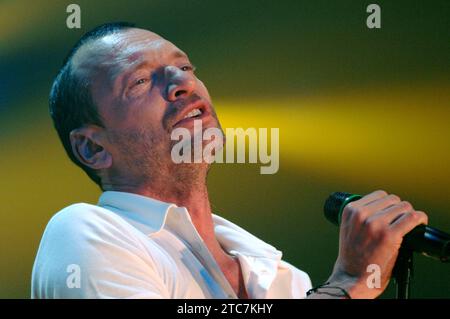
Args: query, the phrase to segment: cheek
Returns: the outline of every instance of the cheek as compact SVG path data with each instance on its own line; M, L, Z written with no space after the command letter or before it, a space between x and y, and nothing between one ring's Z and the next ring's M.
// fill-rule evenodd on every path
M166 104L157 94L152 93L132 100L124 106L125 112L122 112L121 116L117 119L122 127L148 129L156 131L161 128L161 121L165 110Z
M211 100L211 99L208 91L206 87L202 81L198 79L197 80L197 85L198 91L201 96L207 98L210 102Z

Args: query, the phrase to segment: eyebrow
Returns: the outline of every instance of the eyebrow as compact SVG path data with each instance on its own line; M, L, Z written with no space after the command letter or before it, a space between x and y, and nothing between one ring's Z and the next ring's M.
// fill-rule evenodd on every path
M132 69L128 70L127 70L123 79L120 84L120 92L122 92L123 93L132 74L141 69L151 66L151 63L145 60L130 68ZM175 50L177 51L173 51L170 55L171 58L175 59L180 58L184 58L189 59L187 55L184 52L180 50Z
M177 58L188 58L188 56L183 52L179 50L177 50L172 53L172 57Z
M143 61L134 66L129 70L128 69L125 73L126 77L128 77L138 70L144 68L146 68L152 65L147 61Z
M126 75L130 75L136 71L143 68L147 67L151 65L149 62L144 60L131 68L130 70L126 71ZM188 59L188 56L183 52L179 50L175 50L177 51L172 52L170 56L170 57L175 59L178 58L184 58Z

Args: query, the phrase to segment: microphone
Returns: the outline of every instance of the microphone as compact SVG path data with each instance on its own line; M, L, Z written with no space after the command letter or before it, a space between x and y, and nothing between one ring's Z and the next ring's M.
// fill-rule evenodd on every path
M435 228L423 225L419 225L407 234L404 237L402 246L408 249L439 260L442 262L450 262L450 234L446 233ZM332 223L339 226L341 221L341 216L345 206L349 203L362 198L362 196L343 192L335 192L330 195L325 202L324 209L325 217Z

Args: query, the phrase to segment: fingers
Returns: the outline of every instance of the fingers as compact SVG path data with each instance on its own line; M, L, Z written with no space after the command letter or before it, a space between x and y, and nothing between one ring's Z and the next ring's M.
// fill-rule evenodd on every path
M409 202L403 201L396 195L392 194L388 194L384 191L378 190L367 195L357 201L351 202L345 208L342 217L342 221L347 222L355 222L359 224L372 224L373 228L382 228L392 226L393 231L402 236L419 224L427 223L427 216L422 212L417 212Z
M365 205L364 205L367 209L371 211L376 212L383 210L393 205L398 204L401 200L397 195L391 194L384 197L375 200Z
M374 214L390 206L394 205L400 201L399 197L395 195L388 195L385 191L379 190L367 195L360 199L360 200L349 203L344 209L342 217L342 221L346 222L353 218L360 222L364 222L368 218Z
M366 195L360 199L354 202L354 204L358 206L362 206L367 204L378 199L380 199L385 197L388 195L387 192L386 192L382 190L378 190Z
M403 214L414 210L413 206L408 202L406 201L401 201L397 203L389 206L372 215L369 219L376 219L377 223L378 223L385 225L389 225L396 221L396 219L400 217Z
M392 232L399 236L403 237L404 236L417 226L421 224L428 224L428 216L424 212L420 211L413 211L415 210L405 213L392 223L391 228Z

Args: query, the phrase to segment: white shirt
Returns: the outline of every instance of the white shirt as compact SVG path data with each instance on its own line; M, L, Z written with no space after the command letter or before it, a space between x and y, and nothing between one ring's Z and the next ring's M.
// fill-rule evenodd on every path
M82 203L74 204L65 208L52 217L43 235L32 272L32 298L177 298L181 299L196 298L238 298L195 228L186 208L130 193L107 191L102 194L97 205ZM311 287L310 279L306 273L281 260L281 252L234 224L213 214L216 238L228 253L237 257L240 263L246 289L250 298L304 298Z

